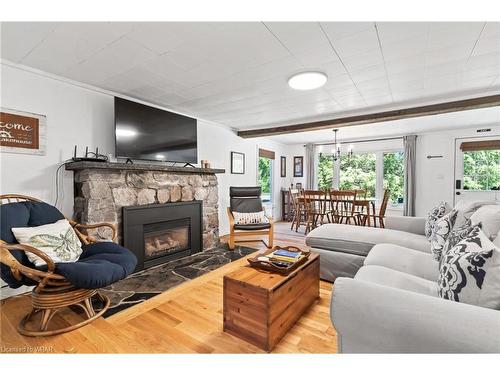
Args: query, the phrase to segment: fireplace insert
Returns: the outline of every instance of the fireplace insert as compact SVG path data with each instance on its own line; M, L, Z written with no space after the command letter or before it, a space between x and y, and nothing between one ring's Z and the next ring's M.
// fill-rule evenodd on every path
M171 260L191 255L202 250L202 201L197 201L123 207L123 236L124 246L134 252L139 260L135 271L139 271Z

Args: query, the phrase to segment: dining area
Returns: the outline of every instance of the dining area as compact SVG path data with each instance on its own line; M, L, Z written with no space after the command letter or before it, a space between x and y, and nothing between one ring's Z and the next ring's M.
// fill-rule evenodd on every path
M289 188L287 194L287 209L286 220L291 223L290 229L297 232L304 230L305 235L315 228L324 224L330 223L361 226L368 226L384 228L385 224L384 222L387 206L389 201L390 193L388 189L384 190L382 199L379 206L376 198L367 196L367 191L358 189L354 190L311 190L295 189Z

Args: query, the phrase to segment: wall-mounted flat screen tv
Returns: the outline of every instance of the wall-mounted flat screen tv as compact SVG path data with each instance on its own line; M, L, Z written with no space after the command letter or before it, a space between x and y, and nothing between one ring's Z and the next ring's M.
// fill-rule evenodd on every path
M116 157L127 158L134 160L149 160L193 163L197 163L197 120L192 118L120 98L115 97L115 151Z

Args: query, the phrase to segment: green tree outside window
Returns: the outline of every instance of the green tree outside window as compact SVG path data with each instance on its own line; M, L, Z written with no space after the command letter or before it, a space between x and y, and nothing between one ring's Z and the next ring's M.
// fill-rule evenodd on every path
M496 190L500 189L500 150L484 150L480 151L468 151L463 153L464 162L463 165L463 188L466 190Z
M367 191L367 197L375 197L376 189L376 154L370 154L356 154L350 157L346 155L341 155L340 160L340 182L339 186L341 190L349 190L358 189Z
M383 183L384 189L390 189L390 194L389 203L397 204L399 199L404 197L404 152L392 152L390 153L384 153L383 160L383 166L384 170L383 177L384 182Z
M265 200L271 200L271 189L272 183L271 178L271 159L263 157L259 157L258 166L258 183L261 187L262 191L262 198Z

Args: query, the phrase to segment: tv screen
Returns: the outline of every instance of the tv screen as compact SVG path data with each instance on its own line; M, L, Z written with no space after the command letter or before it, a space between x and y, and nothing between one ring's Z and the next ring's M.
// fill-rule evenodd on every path
M120 157L141 160L148 160L197 163L197 123L196 119L115 97L115 149L116 157Z

